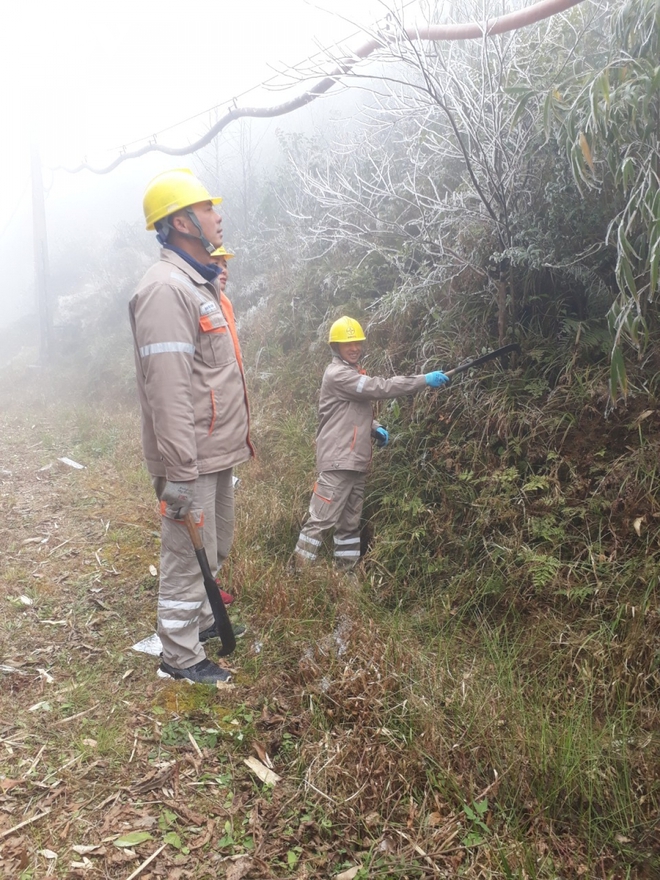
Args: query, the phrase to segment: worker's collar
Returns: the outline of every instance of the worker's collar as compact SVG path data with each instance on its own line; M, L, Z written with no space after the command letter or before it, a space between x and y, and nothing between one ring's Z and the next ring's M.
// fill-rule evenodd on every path
M214 282L218 277L221 272L221 267L214 263L204 264L199 262L183 250L167 242L163 246L164 248L172 251L187 262L192 268L208 282Z

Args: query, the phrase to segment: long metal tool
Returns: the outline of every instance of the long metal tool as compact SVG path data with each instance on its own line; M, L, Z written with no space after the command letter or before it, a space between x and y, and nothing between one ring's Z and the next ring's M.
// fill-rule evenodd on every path
M444 374L451 378L456 375L472 368L480 366L496 358L515 352L520 355L521 351L519 343L512 343L497 349L448 371Z
M222 643L222 648L219 652L220 657L231 654L236 646L236 641L228 614L222 599L215 579L212 574L200 532L190 512L184 518L185 524L189 533L203 577L204 585L214 617L216 628Z

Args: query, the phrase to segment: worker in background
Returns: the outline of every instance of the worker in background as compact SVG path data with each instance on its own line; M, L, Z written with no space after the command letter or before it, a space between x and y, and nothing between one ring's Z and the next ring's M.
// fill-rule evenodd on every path
M217 283L221 299L221 307L223 312L228 318L233 326L235 326L233 307L230 301L224 296L228 278L227 267L227 260L233 258L234 254L227 251L223 245L210 255L211 262L217 265L219 271ZM216 575L216 582L225 606L231 605L234 601L234 597L221 588L219 579ZM234 626L234 632L237 637L244 634L245 628L240 626ZM220 569L227 554L219 556L217 561ZM240 481L232 475L232 487L236 487ZM235 342L240 356L240 346L236 335Z
M201 683L215 683L230 679L230 672L207 659L203 643L218 636L199 568L183 518L191 512L201 531L210 566L215 571L230 552L234 528L233 468L254 455L249 436L249 415L246 387L232 310L221 298L218 285L219 269L210 256L222 243L222 222L215 206L220 203L188 169L177 169L155 176L146 189L143 206L148 231L155 229L162 248L159 260L145 275L128 307L134 340L138 392L142 415L142 440L146 463L161 505L162 520L158 631L163 647L159 674Z
M319 405L319 425L316 437L316 458L318 475L310 502L308 517L300 533L294 552L295 567L300 568L316 559L325 532L334 527L334 558L337 568L350 570L358 563L360 556L360 525L366 478L372 455L372 438L379 447L387 445L389 438L387 430L373 419L372 401L415 394L430 386L436 388L448 383L449 379L441 370L409 377L398 376L388 379L367 376L359 367L365 335L357 320L344 316L332 324L328 335L333 357L323 376Z
M219 267L220 273L218 277L218 284L220 292L224 295L226 288L228 277L228 269L227 264L228 260L233 259L235 255L222 246L222 247L216 249L211 255L211 260Z

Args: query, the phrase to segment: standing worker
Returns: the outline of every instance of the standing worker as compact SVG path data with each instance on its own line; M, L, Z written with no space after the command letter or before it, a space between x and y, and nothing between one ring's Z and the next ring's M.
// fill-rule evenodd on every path
M228 272L227 261L236 255L228 251L222 246L213 251L211 258L212 262L219 267L218 285L221 295L224 296L228 278ZM231 309L231 304L228 305Z
M159 174L147 186L143 206L148 231L156 229L162 248L159 260L145 275L128 307L134 340L138 392L142 416L142 441L146 464L161 505L162 520L158 631L162 644L161 674L194 682L211 684L230 679L229 672L207 659L202 643L218 636L197 560L183 519L190 511L199 526L212 571L229 555L234 529L233 469L254 454L249 435L248 399L232 309L226 306L218 290L219 270L210 256L222 243L222 220L214 208L222 199L211 195L189 169L177 169Z
M356 320L345 316L332 323L328 338L334 356L322 378L319 406L320 422L316 437L316 455L318 476L310 502L309 513L296 544L294 561L298 568L315 561L325 532L334 527L334 560L338 569L351 570L360 559L360 524L367 472L372 458L371 440L381 447L388 443L389 437L387 430L373 419L372 401L416 394L428 386L438 388L450 380L441 370L409 377L398 376L388 379L367 376L359 367L365 336L362 328Z

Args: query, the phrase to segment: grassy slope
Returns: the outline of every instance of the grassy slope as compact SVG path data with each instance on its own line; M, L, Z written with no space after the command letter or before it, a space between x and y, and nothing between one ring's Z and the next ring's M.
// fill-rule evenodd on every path
M656 877L657 861L658 676L656 414L628 411L604 423L597 402L540 399L512 381L453 389L441 402L428 395L384 413L396 439L376 460L369 503L374 535L362 586L342 580L324 565L296 579L285 572L313 474L313 393L298 402L289 377L255 383L255 431L261 458L241 472L237 540L227 576L251 632L232 659L237 687L222 691L157 680L154 659L130 651L130 645L153 630L156 600L157 514L141 464L134 404L105 398L85 400L68 381L23 371L19 362L2 375L0 416L2 444L0 491L6 515L0 528L0 600L3 604L1 693L0 834L49 811L47 816L0 837L0 876L127 877L165 844L139 877L324 877L361 864L369 877ZM253 777L242 758L269 755L282 782L270 790ZM152 837L129 848L114 845L118 834L147 831ZM79 472L55 463L64 454L87 465ZM469 393L472 410L467 420L462 395Z

